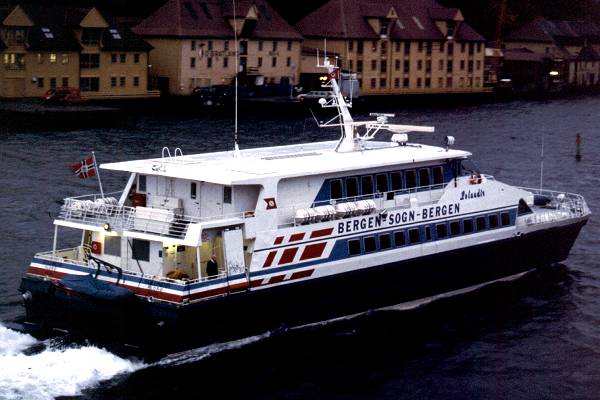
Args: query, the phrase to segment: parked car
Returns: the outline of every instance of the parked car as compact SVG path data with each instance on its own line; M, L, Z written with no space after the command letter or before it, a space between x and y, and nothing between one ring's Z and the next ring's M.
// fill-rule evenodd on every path
M80 96L80 92L78 88L63 87L59 87L50 89L44 94L43 99L44 102L50 104L80 104L86 101Z

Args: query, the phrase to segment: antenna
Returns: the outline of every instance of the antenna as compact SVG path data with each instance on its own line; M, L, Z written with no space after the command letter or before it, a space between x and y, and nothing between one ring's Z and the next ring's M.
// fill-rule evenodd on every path
M543 182L544 162L544 131L542 131L542 134L541 139L542 137L541 146L541 156L540 175L540 190L544 189L543 188Z
M235 49L235 63L236 67L235 78L235 90L234 113L234 157L239 157L241 156L239 148L238 137L238 85L239 63L239 46L237 34L236 2L237 1L233 0L234 35Z

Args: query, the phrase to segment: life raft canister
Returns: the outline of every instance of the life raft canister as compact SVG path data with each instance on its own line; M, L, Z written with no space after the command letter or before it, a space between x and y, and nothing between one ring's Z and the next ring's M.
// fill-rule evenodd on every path
M130 196L131 202L133 207L145 207L146 205L146 196L144 193L132 192Z
M476 174L470 176L469 183L473 185L476 184L481 184L482 182L482 180L481 175L474 175Z

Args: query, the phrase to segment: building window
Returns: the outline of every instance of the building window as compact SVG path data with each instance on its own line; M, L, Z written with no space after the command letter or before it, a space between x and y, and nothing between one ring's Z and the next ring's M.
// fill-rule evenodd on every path
M44 57L43 59L43 54L39 53L37 55L37 60L39 64L43 64L43 63ZM6 61L5 62L6 64Z
M377 62L376 60L372 60L371 63L371 69L372 71L376 71L377 69Z
M84 92L88 91L92 92L96 92L99 91L99 78L97 77L84 77L80 78L80 90Z
M52 63L56 63L57 61L57 54L55 53L49 53L49 62Z
M395 61L395 70L398 71L400 70L401 66L401 60L397 59Z
M395 88L399 88L400 86L400 80L399 78L395 78L394 81L394 86Z
M425 86L426 88L430 88L431 86L431 78L425 78Z
M363 54L364 46L364 42L360 40L358 41L357 42L357 54Z
M121 53L120 56L120 63L126 63L126 53Z
M405 42L404 45L404 55L406 56L410 55L410 49L411 43L409 42Z
M212 57L208 57L210 58L207 58L207 68L212 68Z
M354 65L353 60L348 60L348 67L349 71L353 71L354 67Z
M432 53L432 42L427 42L426 45L426 53L429 57Z
M421 71L423 66L422 60L418 60L417 63L417 70Z
M476 69L479 70L481 69L481 62L482 61L478 60L476 62Z
M397 41L395 43L395 50L396 52L400 52L401 50L401 42Z
M292 50L292 41L288 41L287 44L287 50L290 51Z
M264 45L263 41L259 41L258 44L258 51L263 51L263 45Z
M474 61L470 60L468 62L468 72L471 73L473 72L473 62Z
M68 64L69 60L69 55L67 54L62 54L61 57L61 63L64 64Z
M474 43L469 43L468 47L469 49L469 55L473 55L474 53Z
M273 41L272 44L272 50L273 52L277 51L277 47L278 43L277 41Z
M99 54L81 54L80 57L80 68L85 69L92 69L99 68L100 60Z
M371 89L375 89L376 87L376 78L372 78L370 82L371 88Z
M461 53L464 53L466 48L466 44L465 43L461 43Z
M132 259L135 259L139 261L150 261L149 254L150 246L150 242L145 240L136 239L132 239L131 245L132 251Z
M375 40L373 40L372 43L372 52L377 52L378 48L378 42Z
M56 88L57 84L56 79L57 78L53 77L51 78L50 79L50 88Z
M290 67L291 65L291 57L287 57L286 64L287 67Z
M442 53L445 51L445 44L444 42L440 42L439 52Z
M453 71L453 62L452 60L448 60L447 63L447 72L450 73Z
M447 77L446 82L446 87L448 88L452 88L453 84L453 82L452 77Z
M195 68L196 66L196 59L195 57L191 57L190 60L190 68Z
M192 51L195 51L196 49L196 42L195 40L191 40L190 47Z
M350 52L354 51L354 42L353 40L349 40L348 43L348 51Z
M121 87L125 87L126 83L126 77L122 76L120 78L120 85Z
M410 64L409 60L404 60L404 73L409 73L410 69Z
M276 67L277 65L277 57L272 57L272 67Z
M444 67L444 60L439 60L439 64L438 69L439 71L443 71Z
M111 87L116 87L117 85L117 78L114 76L112 76L111 79Z
M211 51L213 50L213 41L209 40L207 43L208 50Z
M386 78L381 78L380 81L380 86L381 88L385 88L387 86L387 82Z
M409 86L409 78L404 78L403 81L403 87L408 88Z
M460 70L464 70L465 68L465 62L464 60L460 60Z
M431 71L431 60L427 60L426 63L426 73L430 73Z
M361 241L358 239L350 239L352 240L348 240L348 253L350 256L359 255L361 254Z
M229 49L229 42L230 41L226 40L223 42L224 50L224 51L228 51Z
M387 71L387 61L385 60L381 60L380 65L380 69L382 73L386 73Z
M387 42L383 41L382 43L381 41L381 54L382 56L386 56L387 54Z
M420 78L417 78L417 87L420 88L422 87L422 78L418 77Z
M452 43L448 43L447 48L447 52L448 56L453 56L454 48L454 44Z
M262 67L263 61L262 57L258 57L258 61L257 64L259 68Z
M228 57L224 57L223 60L223 68L228 68Z
M45 85L44 78L42 77L38 77L37 80L37 87L40 88L44 88L44 83Z
M91 28L89 29L83 29L81 39L81 43L85 45L95 45L99 44L100 38L100 29Z
M357 64L356 68L358 73L362 73L363 71L363 61L361 60L357 60Z
M134 56L134 63L138 64L140 61L140 55L139 53L135 53Z
M134 76L133 80L133 84L136 88L137 87L139 86L139 82L140 80L139 76Z
M110 255L120 257L121 255L121 236L105 236L104 241L104 255Z
M61 83L63 87L68 87L69 85L69 78L67 77L62 77L62 81Z
M112 63L116 63L117 61L117 55L116 53L112 53L111 56L111 61Z

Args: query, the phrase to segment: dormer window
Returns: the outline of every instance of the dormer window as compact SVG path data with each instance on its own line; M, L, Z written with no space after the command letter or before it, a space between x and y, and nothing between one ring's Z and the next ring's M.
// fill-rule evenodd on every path
M26 32L25 28L11 28L7 30L7 44L10 45L20 45L25 43L26 37Z
M379 32L381 37L384 38L388 36L389 28L389 20L388 20L385 19L380 21L380 32Z
M87 45L95 45L99 44L100 40L100 29L92 28L84 28L82 31L81 42L82 44Z
M456 22L454 21L448 21L447 24L447 40L452 40L454 36L456 26Z

